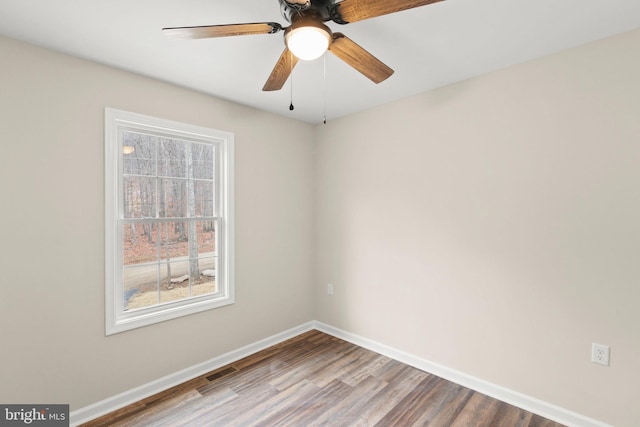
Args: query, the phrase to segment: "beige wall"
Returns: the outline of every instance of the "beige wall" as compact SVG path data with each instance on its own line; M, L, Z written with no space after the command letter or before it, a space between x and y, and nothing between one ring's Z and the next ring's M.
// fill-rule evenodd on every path
M2 226L0 230L0 403L70 403L74 410L312 320L313 207L313 126L261 112L156 81L6 39L0 37L0 117ZM104 336L104 172L103 111L106 106L235 132L236 152L235 188L236 228L236 304L223 308L107 337Z
M316 159L317 199L316 319L331 325L616 426L640 426L640 407L637 402L640 367L640 56L640 30L500 71L318 126ZM591 342L611 345L611 366L607 368L590 363ZM334 284L334 297L326 296L326 283Z

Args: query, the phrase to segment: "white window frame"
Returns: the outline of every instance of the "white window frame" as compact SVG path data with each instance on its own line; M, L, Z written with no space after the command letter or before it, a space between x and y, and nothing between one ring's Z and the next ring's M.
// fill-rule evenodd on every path
M109 335L234 303L234 223L233 219L234 133L192 125L112 108L105 108L105 265L106 335ZM124 130L142 131L171 138L178 138L214 145L216 155L215 182L216 200L218 204L216 219L218 226L216 233L217 262L216 275L216 284L218 292L154 306L129 312L124 309L123 292L123 257L122 240L123 198L122 194L123 166L123 147L121 135Z

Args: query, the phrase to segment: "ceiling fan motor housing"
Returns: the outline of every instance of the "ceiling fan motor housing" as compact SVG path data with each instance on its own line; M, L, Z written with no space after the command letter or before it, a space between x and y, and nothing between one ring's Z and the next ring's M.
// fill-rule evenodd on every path
M331 19L331 10L336 0L279 0L281 8L281 15L289 22L293 22L293 16L299 14L305 14L306 11L313 11L317 13L322 21L326 21Z

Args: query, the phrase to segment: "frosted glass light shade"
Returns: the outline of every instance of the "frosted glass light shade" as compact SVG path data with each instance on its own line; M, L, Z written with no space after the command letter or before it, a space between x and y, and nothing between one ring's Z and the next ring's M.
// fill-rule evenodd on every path
M330 41L330 33L320 27L312 26L302 26L300 27L291 29L285 36L286 44L288 48L295 56L301 60L305 60L309 61L319 58L328 49Z

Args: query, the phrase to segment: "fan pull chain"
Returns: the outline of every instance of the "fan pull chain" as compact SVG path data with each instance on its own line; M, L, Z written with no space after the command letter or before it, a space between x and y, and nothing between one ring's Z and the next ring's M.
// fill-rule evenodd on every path
M326 58L327 56L326 51L323 56L323 124L327 124L326 115L326 100L327 96L326 73Z
M293 97L293 72L291 72L290 77L290 103L289 110L292 111L294 110L294 106L292 101Z

